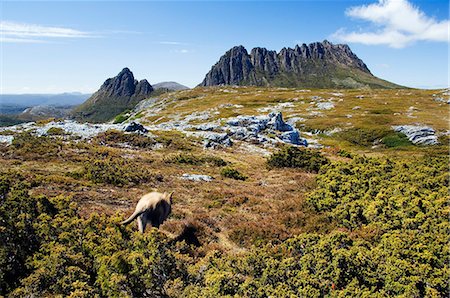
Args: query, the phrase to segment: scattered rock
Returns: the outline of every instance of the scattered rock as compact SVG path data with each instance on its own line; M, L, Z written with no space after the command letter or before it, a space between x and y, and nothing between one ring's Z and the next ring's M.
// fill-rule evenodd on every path
M413 125L402 125L400 126L393 126L394 131L399 132L405 134L409 141L410 141L414 144L419 145L434 145L439 144L438 139L433 128L427 126Z
M188 174L186 173L181 176L181 179L187 180L200 182L202 181L207 182L211 182L214 178L210 176L206 175L194 174Z
M360 106L356 106L351 109L353 110L358 110L362 108Z

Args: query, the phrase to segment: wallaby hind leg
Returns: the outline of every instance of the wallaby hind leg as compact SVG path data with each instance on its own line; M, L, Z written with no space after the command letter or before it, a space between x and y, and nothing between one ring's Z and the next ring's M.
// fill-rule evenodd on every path
M138 228L141 233L144 233L146 226L146 219L144 214L141 215L137 218Z

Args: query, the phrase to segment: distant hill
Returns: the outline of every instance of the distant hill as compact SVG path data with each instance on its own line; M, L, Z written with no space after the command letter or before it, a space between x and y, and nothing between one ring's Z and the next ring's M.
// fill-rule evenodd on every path
M200 86L233 85L268 86L283 87L318 88L361 88L365 87L378 88L400 88L400 86L373 76L366 64L353 53L348 45L342 44L335 45L326 41L299 45L294 48L283 48L279 53L258 47L251 49L250 55L243 46L236 46L225 53L206 75Z
M98 91L93 94L92 96L79 106L72 112L72 116L76 119L92 122L102 122L110 120L115 116L128 109L132 108L140 101L148 97L155 90L145 79L140 81L135 80L133 74L128 68L124 68L118 75L105 81Z
M92 95L90 94L84 94L75 92L73 93L51 94L0 94L0 114L10 115L22 113L25 109L36 106L44 106L63 107L79 105Z
M188 87L183 85L176 82L170 81L168 82L161 82L153 85L154 90L158 90L163 89L169 91L177 91L191 89Z

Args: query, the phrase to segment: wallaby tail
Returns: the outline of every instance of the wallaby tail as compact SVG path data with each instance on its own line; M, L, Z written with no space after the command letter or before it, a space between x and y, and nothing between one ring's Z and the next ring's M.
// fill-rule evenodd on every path
M143 213L144 212L141 212L137 210L128 218L128 219L120 223L123 224L127 224L131 222L137 217Z

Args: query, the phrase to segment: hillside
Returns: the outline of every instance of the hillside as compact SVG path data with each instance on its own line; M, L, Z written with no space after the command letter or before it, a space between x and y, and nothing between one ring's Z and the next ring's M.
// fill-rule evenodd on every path
M339 44L335 45L326 41L299 45L294 48L283 48L279 53L258 47L251 50L250 55L243 46L234 47L225 53L206 75L200 86L232 85L310 88L361 88L365 87L376 88L398 88L402 87L373 76L363 61L356 56L347 45Z
M448 90L304 89L220 86L165 93L142 101L117 124L89 124L49 121L0 129L0 217L0 277L0 295L15 297L75 296L196 297L283 297L372 296L443 297L448 296L448 179ZM136 224L118 225L131 214L139 197L153 189L175 192L172 213L160 229L138 235ZM125 132L132 122L140 122L150 131Z
M110 120L122 112L133 107L141 100L149 97L154 89L145 79L140 81L135 80L133 74L128 68L124 68L117 76L106 80L97 92L96 92L81 105L74 109L72 115L75 119L93 122L104 122Z

